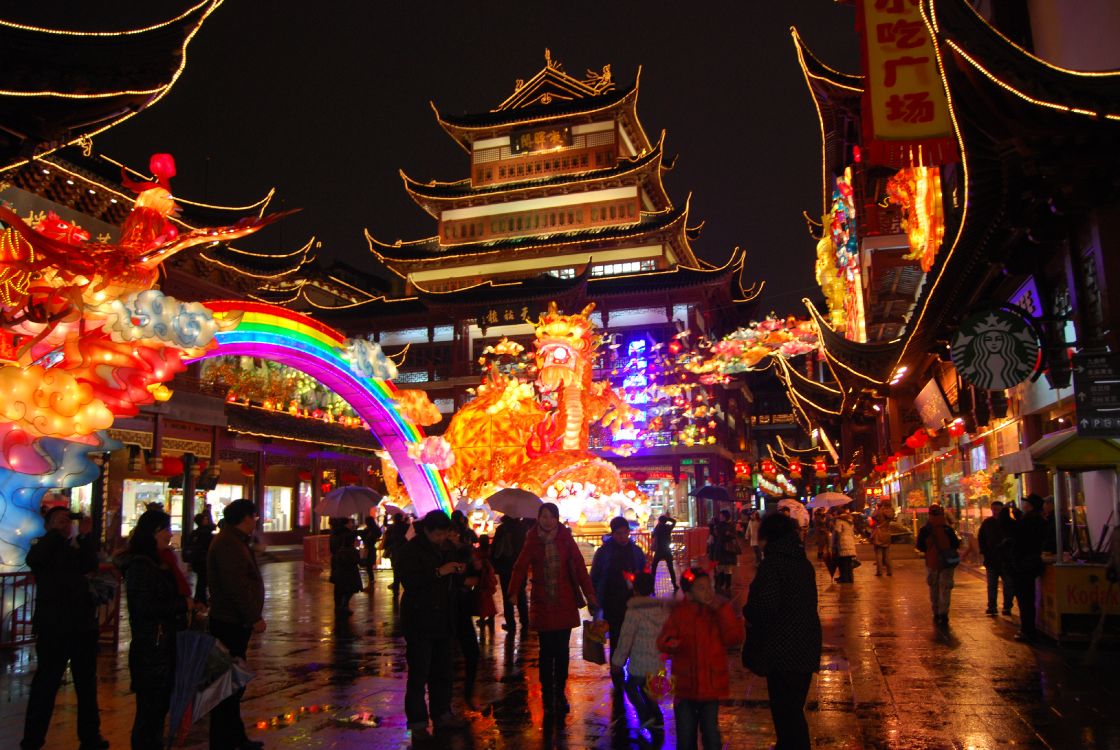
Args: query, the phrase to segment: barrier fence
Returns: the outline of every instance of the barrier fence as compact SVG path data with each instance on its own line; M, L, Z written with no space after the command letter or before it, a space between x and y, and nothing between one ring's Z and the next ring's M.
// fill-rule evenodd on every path
M13 648L33 643L35 638L31 628L35 610L36 586L34 576L28 572L0 573L0 648ZM119 626L121 611L121 586L118 585L114 598L97 609L97 615L100 643L114 647L119 644ZM101 573L110 573L120 582L119 570L111 563L102 563L99 569Z

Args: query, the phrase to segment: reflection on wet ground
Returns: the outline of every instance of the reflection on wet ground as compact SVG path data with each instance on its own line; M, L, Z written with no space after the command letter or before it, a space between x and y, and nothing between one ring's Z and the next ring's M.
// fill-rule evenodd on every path
M870 564L857 569L855 585L832 584L822 567L818 576L825 645L821 671L810 692L808 714L815 748L1120 748L1120 723L1115 719L1120 691L1120 655L1114 648L1099 653L1094 664L1085 664L1085 648L1059 648L1044 642L1033 647L1013 641L1014 619L984 616L984 580L964 569L958 571L949 633L939 633L932 627L922 562L897 546L895 576L876 578ZM250 661L256 676L248 689L243 712L251 736L272 748L401 748L412 744L402 712L406 663L387 572L379 573L372 589L353 598L354 615L336 623L329 584L320 571L289 561L265 566L268 632L251 644ZM500 615L494 628L481 631L482 659L474 711L463 711L470 728L416 741L415 747L462 748L675 748L670 697L661 702L667 719L664 733L640 730L632 707L613 698L606 668L580 661L579 631L573 633L569 716L547 723L540 709L536 637L519 628L512 638L502 630ZM768 748L774 741L764 681L745 671L731 653L732 698L722 704L720 722L727 748ZM128 691L127 662L128 627L124 622L117 652L103 654L99 663L103 732L115 748L127 748L134 703ZM0 729L4 747L14 747L20 734L34 659L30 648L2 653ZM72 689L62 688L47 749L74 748L76 709ZM187 737L187 748L206 747L205 719ZM461 690L455 689L456 706L463 707Z

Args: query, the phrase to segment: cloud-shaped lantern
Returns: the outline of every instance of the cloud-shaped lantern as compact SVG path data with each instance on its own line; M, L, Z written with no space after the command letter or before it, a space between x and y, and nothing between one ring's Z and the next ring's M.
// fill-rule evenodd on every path
M379 344L362 339L349 339L347 353L351 371L358 376L372 379L389 380L395 379L399 373L395 364L382 350Z

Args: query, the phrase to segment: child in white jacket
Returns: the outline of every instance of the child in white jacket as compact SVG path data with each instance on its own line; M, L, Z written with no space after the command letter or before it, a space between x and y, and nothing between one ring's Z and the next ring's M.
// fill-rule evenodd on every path
M672 602L653 597L654 585L653 575L647 572L635 574L633 584L634 596L628 601L618 645L611 650L611 668L617 684L623 669L629 659L628 677L625 682L626 694L635 708L643 728L662 728L663 716L655 698L650 695L646 687L648 678L662 669L663 665L656 642L662 628L668 617Z

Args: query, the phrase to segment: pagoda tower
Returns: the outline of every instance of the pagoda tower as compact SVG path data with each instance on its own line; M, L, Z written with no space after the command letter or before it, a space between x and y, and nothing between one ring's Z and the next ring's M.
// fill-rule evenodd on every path
M454 182L420 181L401 172L405 188L418 205L439 222L436 236L391 244L368 237L373 254L402 281L404 294L446 293L483 285L509 284L545 275L572 280L584 274L593 279L686 269L712 269L697 258L689 242L697 231L688 226L688 201L675 206L662 184L662 175L672 167L664 159L664 134L655 142L650 139L637 117L638 80L623 89L615 85L609 65L580 79L567 74L546 50L544 68L527 80L518 80L512 94L488 113L459 116L444 115L432 104L440 126L470 155L470 176Z

